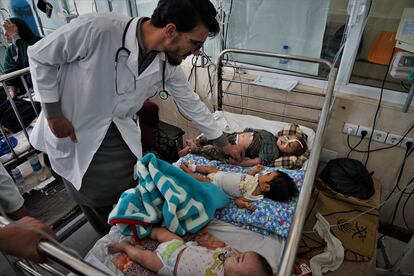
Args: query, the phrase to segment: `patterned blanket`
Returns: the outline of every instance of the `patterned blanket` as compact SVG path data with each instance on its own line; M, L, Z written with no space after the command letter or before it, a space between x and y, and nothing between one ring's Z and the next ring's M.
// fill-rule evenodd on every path
M150 234L153 224L162 224L171 231L179 235L183 235L188 232L195 233L207 224L210 219L214 217L215 210L226 206L229 202L228 197L217 187L209 183L203 183L198 181L174 166L164 161L157 159L154 154L150 153L139 160L137 164L137 173L139 180L139 184L135 187L124 192L121 196L116 206L109 215L108 222L112 225L116 224L120 233L127 236L132 234L136 240L142 239Z

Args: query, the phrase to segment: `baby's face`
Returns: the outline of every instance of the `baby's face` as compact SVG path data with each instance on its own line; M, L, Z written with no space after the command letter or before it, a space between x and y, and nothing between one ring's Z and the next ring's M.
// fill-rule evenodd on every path
M232 255L225 260L224 265L225 274L226 276L237 275L246 275L250 273L248 272L254 272L255 270L254 268L260 265L257 254L254 252L247 252L243 253L235 252Z
M298 141L298 137L294 135L282 135L284 136L279 136L276 142L277 146L282 153L290 155L293 155L301 149L301 146L299 142Z

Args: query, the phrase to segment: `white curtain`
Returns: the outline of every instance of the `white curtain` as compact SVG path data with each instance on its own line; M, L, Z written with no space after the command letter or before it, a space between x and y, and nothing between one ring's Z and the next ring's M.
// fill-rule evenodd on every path
M237 48L266 51L278 53L282 53L282 48L285 43L289 48L288 54L301 55L311 57L320 57L329 7L329 0L233 0L228 29L226 48ZM287 69L312 74L317 74L319 66L301 62L290 62L282 67L278 60L261 59L256 57L241 57L233 56L237 60L257 65ZM226 0L226 9L228 14L230 7L230 0Z

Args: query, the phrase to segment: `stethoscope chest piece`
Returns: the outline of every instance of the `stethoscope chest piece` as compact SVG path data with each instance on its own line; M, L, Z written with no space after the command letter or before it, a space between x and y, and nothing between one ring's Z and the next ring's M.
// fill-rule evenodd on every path
M165 90L161 90L160 92L159 90L159 95L160 99L165 100L167 100L169 95L167 91Z

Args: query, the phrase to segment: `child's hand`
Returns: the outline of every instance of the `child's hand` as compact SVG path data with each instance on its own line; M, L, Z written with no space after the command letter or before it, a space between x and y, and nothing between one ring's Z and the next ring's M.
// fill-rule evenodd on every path
M236 206L238 206L240 208L245 208L251 211L252 213L255 209L253 205L252 202L248 201L244 200L246 199L241 198L237 198L235 201Z
M264 166L260 164L256 164L258 165L255 165L252 169L253 172L257 173L263 170L264 168Z
M183 171L187 173L191 172L191 171L188 166L188 163L187 162L183 162L180 166L180 167Z

